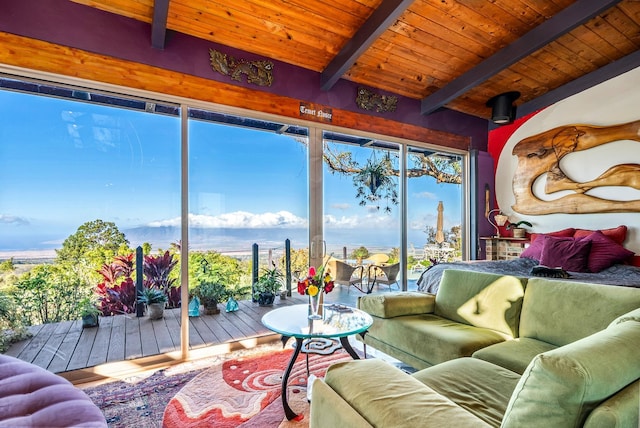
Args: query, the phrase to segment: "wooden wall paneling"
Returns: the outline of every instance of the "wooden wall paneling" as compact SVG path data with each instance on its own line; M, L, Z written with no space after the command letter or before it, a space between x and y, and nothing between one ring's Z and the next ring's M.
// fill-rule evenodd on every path
M53 44L0 32L0 62L14 66L37 70L176 96L181 97L295 118L299 116L299 100L193 76ZM463 150L469 150L470 138L386 119L334 108L332 125L418 141Z

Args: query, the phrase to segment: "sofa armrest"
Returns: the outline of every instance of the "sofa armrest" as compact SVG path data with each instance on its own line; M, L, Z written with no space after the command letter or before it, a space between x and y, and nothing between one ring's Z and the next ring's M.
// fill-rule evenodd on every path
M381 318L390 318L409 315L416 315L428 313L433 313L435 304L435 295L418 292L395 292L379 295L373 295L359 296L357 304L358 308L374 316Z
M612 321L609 325L609 327L619 324L623 322L632 321L640 322L640 308L637 308L618 317Z

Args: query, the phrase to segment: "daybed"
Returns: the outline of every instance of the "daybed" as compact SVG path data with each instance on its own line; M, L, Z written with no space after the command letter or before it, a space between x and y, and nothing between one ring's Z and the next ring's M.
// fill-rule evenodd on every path
M378 360L334 365L328 372L325 381L314 383L311 416L311 427L358 426L537 426L543 419L545 426L637 426L640 367L637 350L640 337L640 289L536 278L529 279L482 273L448 270L444 273L437 296L421 293L393 293L359 297L359 307L373 315L374 323L364 339L366 343L419 369L427 368L409 376ZM603 424L606 418L612 419L615 423Z
M100 410L83 391L75 387L65 379L37 366L6 355L0 355L0 427L51 427L73 427L100 428L107 427L106 419Z
M559 267L568 272L571 281L597 283L621 286L640 287L640 267L632 265L640 263L640 258L623 247L627 234L627 227L623 225L615 228L594 231L570 228L543 234L530 234L531 244L517 259L510 260L480 261L441 263L432 266L422 273L417 282L418 291L436 294L442 274L447 269L466 270L524 277L532 277L532 267L543 265L553 268Z

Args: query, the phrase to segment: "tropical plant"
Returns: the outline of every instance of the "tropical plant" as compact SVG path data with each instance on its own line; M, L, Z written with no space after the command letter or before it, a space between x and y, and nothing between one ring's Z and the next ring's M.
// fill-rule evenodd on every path
M136 310L136 300L137 300L135 283L132 277L134 270L133 252L127 255L116 256L111 264L103 264L98 271L103 280L96 286L94 291L98 301L98 308L103 316L109 316L126 313L134 313Z
M0 353L4 353L12 343L28 338L32 335L24 326L17 315L17 306L13 298L10 294L0 291Z
M351 256L352 258L359 259L363 259L369 257L370 254L367 248L363 246L360 247L352 251Z
M384 211L390 214L391 210L391 205L397 205L398 201L397 184L395 179L388 173L391 169L391 156L387 153L379 163L376 159L375 156L369 159L364 167L353 176L353 182L356 189L356 198L360 200L358 205L365 206L371 203L375 203L384 198L387 202ZM377 205L377 209L381 208Z
M138 303L142 303L148 305L159 303L166 303L168 299L165 293L161 290L155 288L151 288L145 287L142 292L138 294L138 300L137 298Z
M20 314L24 323L28 325L33 325L56 322L78 318L77 302L90 294L90 289L84 285L74 272L64 269L61 265L52 264L50 265L39 265L24 274L16 281L14 298L16 302L16 307Z
M523 220L516 223L509 223L506 227L507 230L519 228L523 228L521 227L524 226L532 227L532 225L530 222L526 221Z
M172 287L175 283L175 279L170 277L171 272L178 262L169 251L165 251L165 253L158 256L145 256L143 264L144 281L144 285L149 288L154 287L161 290L166 294L171 286Z
M193 293L199 298L201 302L205 307L210 306L214 306L218 304L226 301L229 296L229 294L226 286L222 284L218 283L212 283L207 282L199 284L194 290Z
M385 179L376 186L375 180L369 180L366 175L381 177L399 177L400 172L396 155L393 159L388 152L379 160L374 157L369 158L364 165L354 160L351 151L340 151L335 148L341 145L325 143L323 158L329 169L333 173L354 177L354 183L361 205L366 205L368 200L372 197L376 200L383 197L393 204L398 204L397 192L394 196L397 186L394 180L390 181ZM431 177L438 183L462 184L462 167L461 158L456 156L443 156L442 154L426 151L422 153L410 153L407 174L408 178ZM390 208L388 203L385 211Z
M283 284L284 280L284 275L275 266L271 268L263 268L261 272L262 272L253 288L254 292L254 298L258 299L261 294L272 294L274 295L279 291Z

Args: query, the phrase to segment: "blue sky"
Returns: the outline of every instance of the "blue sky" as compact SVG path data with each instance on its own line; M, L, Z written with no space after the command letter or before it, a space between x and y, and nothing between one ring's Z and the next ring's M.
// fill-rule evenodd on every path
M180 213L180 120L174 117L40 96L28 95L1 90L0 95L0 140L0 251L55 248L84 222L100 219L114 222L122 230L178 225ZM240 230L250 239L252 230L265 231L291 229L305 230L307 223L307 165L305 144L283 135L192 120L189 129L190 145L190 209L192 225L223 233L221 228ZM378 243L396 247L399 241L397 208L389 215L370 207L359 207L351 177L325 173L325 200L326 238L337 245ZM437 185L433 179L420 178L409 181L410 234L408 239L417 247L424 245L426 236L422 231L427 224L435 225L437 201L442 200L445 206L445 229L460 222L460 186ZM371 155L371 149L342 146L353 151L353 158L363 164ZM239 246L245 244L235 233Z

